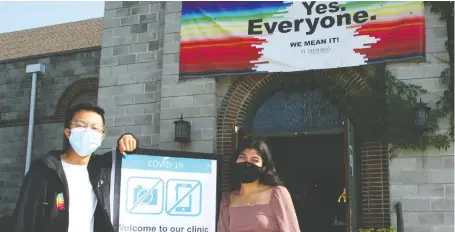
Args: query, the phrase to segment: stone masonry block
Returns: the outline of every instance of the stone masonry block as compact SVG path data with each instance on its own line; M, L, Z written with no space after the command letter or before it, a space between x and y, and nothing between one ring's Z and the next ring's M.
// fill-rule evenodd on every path
M160 12L164 10L165 10L165 8L166 2L158 2L150 4L151 13L152 12Z
M170 107L173 108L191 107L193 106L194 98L193 96L181 96L183 97L179 97L171 98L170 101Z
M149 82L145 83L145 92L147 92L148 93L157 91L161 86L160 82L158 81L154 82Z
M113 56L117 56L130 54L129 53L129 48L130 50L129 46L119 46L112 48L113 52Z
M403 184L416 184L429 183L430 175L428 171L402 171L401 182Z
M435 199L431 200L431 211L438 212L447 212L454 211L454 200L446 199Z
M134 74L120 74L117 79L118 79L117 83L119 84L117 85L123 85L132 84L136 83L136 75Z
M422 184L418 186L419 190L419 198L433 198L444 197L444 186L441 184Z
M215 130L213 129L208 128L204 128L203 130L202 128L202 136L201 140L214 140L215 138Z
M110 10L120 8L122 7L122 3L119 1L106 1L105 4L105 10Z
M143 33L147 32L148 27L146 23L142 23L140 24L136 24L131 26L131 34L136 34Z
M135 115L134 118L134 124L137 125L148 125L152 124L153 120L153 114L146 114L144 115Z
M114 86L118 85L118 78L116 77L103 77L105 78L100 78L99 81L99 87L103 87Z
M117 117L118 116L124 116L125 114L125 112L124 107L105 107L104 110L106 115Z
M138 1L122 1L122 7L129 7L133 6L138 5L141 3Z
M136 63L136 54L129 54L131 55L126 55L118 56L118 64L121 65L133 64Z
M129 66L125 65L120 65L118 66L110 67L110 71L111 75L116 76L121 74L125 74L128 73L127 67Z
M451 184L444 184L444 194L446 199L454 199L454 185L453 183Z
M141 5L137 6L131 8L132 15L142 15L150 13L150 6L148 5Z
M145 84L143 83L139 83L137 84L125 85L124 88L124 94L135 94L144 93L145 91Z
M454 223L454 212L445 212L445 224L453 225Z
M152 13L148 14L140 15L139 22L142 23L148 23L157 22L158 20L158 13Z
M157 40L153 41L152 41L148 43L148 51L155 51L159 49L159 41Z
M117 126L127 126L134 125L133 120L133 116L118 116L116 117L115 118L114 124L117 128Z
M134 103L137 104L152 103L157 101L157 97L155 93L145 93L143 94L138 94L134 95Z
M406 212L428 212L431 210L430 201L431 200L423 199L406 199L404 200L403 201L403 211Z
M131 35L125 35L118 37L116 37L114 42L116 46L129 45L137 42L137 35L135 34Z
M134 44L130 45L130 49L129 49L131 53L140 53L147 52L148 50L148 43L137 43L139 44Z
M119 106L126 105L134 104L135 102L135 96L133 95L124 95L120 96L116 96L114 97L115 105Z
M182 10L182 2L166 2L166 11L164 12L169 13L181 12Z
M121 127L109 127L107 128L106 128L105 132L105 136L109 137L113 137L118 136L124 133L123 132L123 131Z
M202 114L201 109L198 107L183 107L185 108L181 108L161 109L161 119L175 119L179 118L182 113L183 113L184 118L191 118L200 117Z
M163 67L163 75L178 75L179 73L179 65L177 64L164 64Z
M104 97L110 97L122 94L124 93L124 86L114 86L110 87L105 87L99 88L98 93L99 96Z
M114 36L126 36L130 34L131 26L125 26L123 27L118 27L114 28Z
M192 127L192 128L197 129L204 129L208 128L208 129L217 127L216 126L216 119L213 117L200 117L198 118L194 118L190 119Z
M165 34L170 33L180 33L181 27L181 13L179 12L175 12L177 13L166 13L165 16L165 20L166 24L164 30Z
M419 213L419 220L420 224L427 225L437 225L444 224L445 220L445 216L443 212L421 212L423 213Z
M447 156L449 157L444 157L443 160L443 168L449 168L453 169L454 167L454 157L452 156Z
M160 142L161 143L171 142L174 141L174 136L176 135L172 132L165 132L161 131L160 134L160 138L159 136Z
M106 29L111 28L115 28L121 26L121 19L117 19L116 18L112 19L104 19L103 21L105 30ZM105 41L103 39L103 46Z
M139 15L131 15L133 16L129 16L127 17L121 18L121 22L122 26L130 26L136 24L140 23L139 22L139 17L140 19Z
M179 55L180 49L180 44L179 42L176 42L172 43L165 43L164 46L164 54L173 54L178 53Z
M145 114L145 105L143 104L139 104L137 105L132 105L124 106L125 110L125 115L129 116L130 115L132 116L137 115L141 115Z
M433 183L454 183L454 170L452 169L446 169L442 170L438 170L430 171L430 182Z
M113 106L115 103L114 99L111 95L110 97L98 97L98 105L104 107Z
M132 64L128 65L128 72L131 73L138 73L149 72L153 72L157 70L158 68L157 62L149 62L145 63L140 63Z
M163 57L163 63L166 64L171 64L178 63L179 61L179 54L164 54Z
M115 13L115 17L119 18L124 17L131 15L131 9L129 8L120 8L118 9L117 9Z
M416 185L393 185L393 184L390 186L390 190L391 198L396 199L417 199L418 197L418 186Z
M144 73L137 73L136 76L136 83L138 83L154 81L156 80L155 75L156 77L156 73L148 72ZM138 58L140 54L141 55L140 53L138 56Z
M158 39L157 32L150 32L148 33L143 33L137 34L138 38L138 43L141 43L153 41Z
M136 136L139 135L143 135L143 131L142 126L138 125L140 126L126 126L123 128L124 132L125 133L130 133Z
M390 170L416 170L417 166L417 158L413 157L397 157L399 158L392 159L390 162Z
M454 230L454 225L438 225L433 227L431 232L453 232Z
M115 66L118 65L118 61L117 57L112 57L108 58L102 58L100 62L101 67Z
M441 169L443 165L443 157L418 157L417 160L417 167L420 169L428 170L433 169Z
M101 57L102 56L104 58L108 58L113 56L113 49L111 46L110 48L106 48L102 49Z
M157 59L156 54L157 53L153 51L151 52L144 53L138 54L137 55L137 62L143 62L156 61Z

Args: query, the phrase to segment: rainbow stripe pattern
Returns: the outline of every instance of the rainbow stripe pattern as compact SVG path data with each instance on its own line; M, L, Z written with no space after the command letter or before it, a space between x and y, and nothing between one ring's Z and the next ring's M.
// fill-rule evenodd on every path
M310 17L306 15L301 2L267 1L236 2L212 1L184 1L182 7L180 54L180 76L184 78L247 74L259 72L268 72L267 68L257 68L270 62L281 63L286 67L286 61L282 59L283 53L276 57L268 50L263 49L267 46L289 46L290 43L272 44L271 39L277 32L266 34L264 26L261 30L265 33L260 35L248 35L248 20L259 19L273 21L303 19ZM339 39L343 42L359 38L371 38L372 42L365 42L352 49L351 53L360 57L362 62L352 63L347 62L345 66L343 61L331 63L330 59L347 59L341 54L337 56L330 55L327 61L321 62L328 68L355 66L376 63L425 58L425 30L424 7L423 2L338 2L339 6L343 9L341 13L348 13L353 14L359 11L366 11L370 15L375 15L374 19L361 23L346 25L346 30L354 30L353 37ZM325 33L330 35L332 31L319 27L315 33ZM311 67L303 67L299 70L293 67L292 71L300 71L312 69ZM303 30L297 38L306 38L305 32ZM300 57L288 57L288 59L302 59L301 63L306 62ZM295 13L295 7L299 7L303 10ZM337 46L343 46L342 42Z
M63 211L65 210L64 201L64 197L63 193L59 193L58 195L57 193L56 200L56 206L59 211Z

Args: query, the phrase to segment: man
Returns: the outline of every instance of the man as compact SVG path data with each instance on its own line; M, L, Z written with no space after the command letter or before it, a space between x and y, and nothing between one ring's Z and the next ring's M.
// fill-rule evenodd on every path
M104 110L90 103L83 103L70 108L66 114L64 134L69 141L69 148L65 151L54 151L45 156L34 161L24 179L14 214L14 222L15 232L102 232L114 231L110 218L110 202L109 198L110 188L110 172L112 165L112 152L99 156L91 155L100 146L104 136ZM124 134L118 141L118 149L121 154L134 151L137 145L136 139L130 134Z

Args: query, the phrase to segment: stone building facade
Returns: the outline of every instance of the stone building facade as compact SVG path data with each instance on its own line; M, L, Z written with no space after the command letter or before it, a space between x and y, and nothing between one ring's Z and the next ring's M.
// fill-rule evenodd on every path
M137 135L142 147L203 152L217 152L227 158L232 150L233 126L245 120L248 108L258 92L265 86L270 86L277 77L269 76L206 78L179 80L179 50L181 2L106 2L103 22L104 26L99 33L102 38L92 50L38 58L51 66L50 71L40 81L37 116L43 123L38 123L35 134L43 134L47 137L35 136L34 154L40 154L48 150L62 148L61 110L68 106L76 96L70 88L83 89L73 86L91 86L89 91L98 91L97 103L106 110L106 138L99 152L105 151L113 147L120 134L128 132ZM400 201L403 205L403 214L406 231L438 232L453 231L454 193L454 161L453 146L447 152L431 149L424 152L410 151L399 152L394 159L388 159L387 146L380 141L366 141L362 144L363 168L368 174L363 177L364 186L362 195L365 206L362 218L365 227L381 227L396 226L395 204ZM1 153L0 180L0 213L9 214L14 206L24 167L30 82L24 75L24 63L36 61L25 58L21 61L2 62L0 73L0 99L3 103L1 110L1 145L7 152ZM443 93L444 87L439 78L440 74L447 66L442 60L448 60L448 54L444 46L447 36L446 24L436 15L425 9L426 27L426 62L411 62L389 63L385 67L396 77L408 83L420 85L429 91L421 100L431 102ZM182 115L191 125L191 142L184 146L174 141L174 123ZM353 68L339 76L359 75L359 71ZM380 171L369 170L367 165L381 166ZM368 175L379 176L380 182L370 181ZM11 84L16 84L20 90L11 91ZM441 130L448 130L448 125L441 122ZM10 123L17 118L22 124ZM88 94L84 99L93 99ZM11 76L13 81L5 82Z

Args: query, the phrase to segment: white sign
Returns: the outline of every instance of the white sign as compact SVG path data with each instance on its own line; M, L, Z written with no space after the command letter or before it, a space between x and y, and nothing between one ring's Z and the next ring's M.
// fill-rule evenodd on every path
M118 232L127 231L174 232L216 232L217 203L217 160L175 157L134 154L129 154L122 160L119 211Z

